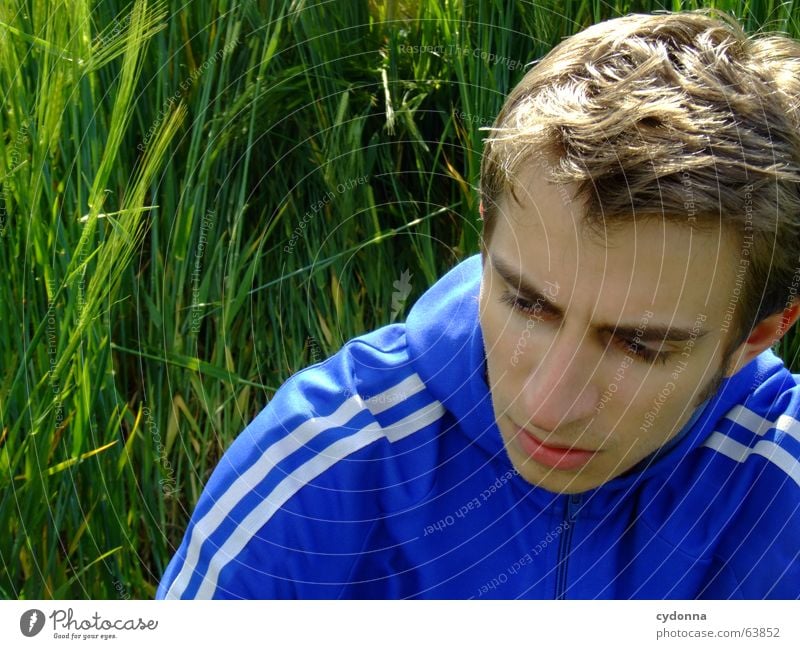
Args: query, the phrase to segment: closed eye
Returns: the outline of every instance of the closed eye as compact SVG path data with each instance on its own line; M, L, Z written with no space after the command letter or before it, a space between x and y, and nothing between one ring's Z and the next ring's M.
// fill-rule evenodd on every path
M659 362L657 363L665 364L672 352L655 349L645 346L635 340L629 339L617 339L620 347L626 352L631 354L636 358L645 362L652 363Z
M546 300L541 300L531 301L514 294L509 291L504 291L500 297L500 301L509 306L514 310L529 317L533 317L539 319L548 319L558 317L559 314L554 311Z

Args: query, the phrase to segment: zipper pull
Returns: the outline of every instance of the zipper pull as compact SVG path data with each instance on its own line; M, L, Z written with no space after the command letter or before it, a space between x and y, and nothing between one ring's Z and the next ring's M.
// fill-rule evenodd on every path
M583 502L584 495L581 493L577 494L570 494L568 502L568 518L570 521L574 521Z

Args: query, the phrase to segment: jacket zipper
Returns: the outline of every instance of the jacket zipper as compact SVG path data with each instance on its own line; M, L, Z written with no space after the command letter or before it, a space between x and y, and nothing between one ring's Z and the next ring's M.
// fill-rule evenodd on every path
M556 599L565 599L567 587L567 571L568 557L571 546L574 525L578 510L582 504L583 498L583 494L570 494L566 502L564 521L559 546L556 582Z

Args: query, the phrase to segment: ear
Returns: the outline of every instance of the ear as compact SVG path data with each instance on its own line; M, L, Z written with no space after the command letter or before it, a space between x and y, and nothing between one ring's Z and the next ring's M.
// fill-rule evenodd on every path
M794 300L792 304L781 312L768 316L755 326L748 337L731 355L725 377L731 377L760 354L780 340L788 330L800 317L800 300Z

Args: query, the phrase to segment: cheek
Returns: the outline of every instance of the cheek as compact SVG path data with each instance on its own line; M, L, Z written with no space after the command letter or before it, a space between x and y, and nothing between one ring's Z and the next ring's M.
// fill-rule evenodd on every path
M501 410L511 406L519 399L532 373L546 353L549 342L546 335L535 327L526 327L526 320L517 316L506 309L496 309L486 320L485 337L489 384L495 406Z
M656 364L652 365L643 363L637 359L626 355L620 360L607 358L602 365L602 373L598 373L596 385L598 393L597 415L605 427L615 431L615 437L624 438L638 447L649 446L654 436L653 429L658 420L663 421L675 417L670 413L674 405L673 395L678 386L671 381L670 368Z
M620 414L623 429L628 441L643 453L649 453L663 445L679 432L694 410L692 396L697 385L696 379L690 386L688 377L684 377L684 381L676 380L670 371L662 371L645 379L633 388L626 412Z
M493 295L485 296L482 293L480 307L480 322L487 355L491 359L500 355L502 347L508 344L509 331L511 327L509 319L509 314L505 313Z
M513 376L517 374L524 358L519 352L520 329L515 322L516 318L503 305L491 303L481 305L482 309L480 319L487 360L490 386L495 393L497 385L506 385L513 380Z
M532 333L519 325L519 319L501 306L492 309L485 318L484 335L486 346L487 358L493 370L502 374L514 373L516 369L524 365L528 356L532 341Z

